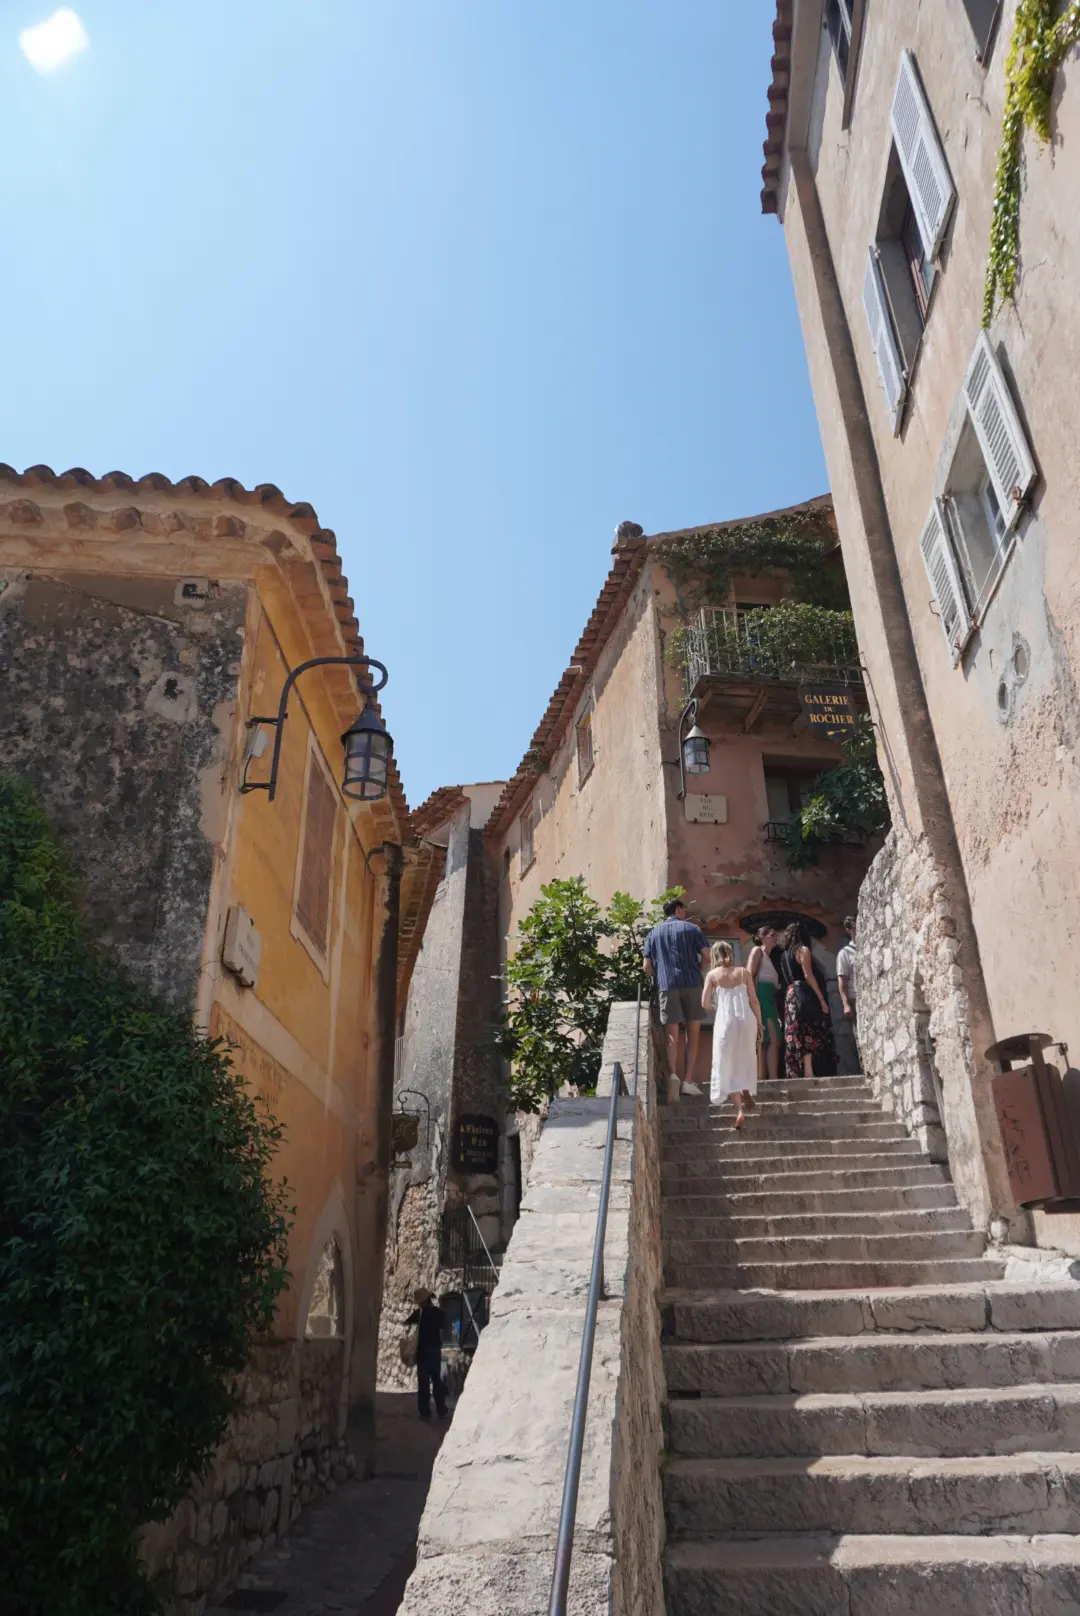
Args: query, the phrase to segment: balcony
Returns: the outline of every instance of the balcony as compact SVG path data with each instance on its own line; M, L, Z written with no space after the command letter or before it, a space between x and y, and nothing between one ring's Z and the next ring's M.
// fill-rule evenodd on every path
M854 628L849 614L793 603L784 603L775 608L703 610L698 621L682 631L682 659L685 667L688 694L698 698L702 712L709 709L742 719L748 732L761 716L794 721L801 712L797 688L804 683L834 683L850 686L857 705L866 706Z

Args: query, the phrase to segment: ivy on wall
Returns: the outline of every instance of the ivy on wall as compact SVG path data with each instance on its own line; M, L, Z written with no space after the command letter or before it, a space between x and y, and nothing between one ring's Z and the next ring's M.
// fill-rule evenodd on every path
M1080 41L1080 0L1072 0L1059 16L1060 0L1019 0L1005 73L1006 95L1001 144L996 175L983 308L983 326L988 326L998 306L1014 295L1019 269L1020 208L1022 185L1022 143L1025 126L1033 131L1040 146L1051 144L1051 105L1055 78L1069 50Z
M690 609L729 605L732 581L736 576L752 576L781 569L788 574L792 599L841 610L849 605L842 568L823 565L826 552L836 546L836 536L825 509L810 509L774 517L757 518L721 527L703 529L658 543L653 553L663 562Z

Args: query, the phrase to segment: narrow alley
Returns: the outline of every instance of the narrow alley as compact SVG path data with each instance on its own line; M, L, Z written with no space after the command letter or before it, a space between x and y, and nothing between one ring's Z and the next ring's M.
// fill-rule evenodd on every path
M416 1539L433 1465L450 1420L425 1422L418 1418L414 1393L378 1392L376 1398L376 1440L374 1476L365 1481L352 1478L340 1484L332 1494L311 1506L281 1542L250 1564L234 1591L207 1611L207 1616L220 1616L241 1611L274 1613L278 1616L320 1616L343 1612L350 1616L395 1616L415 1561Z

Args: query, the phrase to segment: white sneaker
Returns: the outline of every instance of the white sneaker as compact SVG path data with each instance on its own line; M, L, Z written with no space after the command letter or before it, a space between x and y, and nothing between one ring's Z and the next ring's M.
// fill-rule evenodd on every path
M682 1096L701 1097L704 1092L700 1086L695 1083L684 1080L681 1085L680 1092Z

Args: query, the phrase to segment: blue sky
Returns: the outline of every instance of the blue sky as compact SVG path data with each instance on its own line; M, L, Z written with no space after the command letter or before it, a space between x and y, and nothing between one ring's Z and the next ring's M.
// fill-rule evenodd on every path
M758 204L774 4L679 0L76 0L90 49L45 78L18 51L18 31L47 17L52 4L14 0L0 42L0 203L4 220L5 384L0 393L0 459L14 463L274 482L336 531L368 648L391 667L383 702L411 803L441 783L501 777L516 768L606 576L613 526L628 517L655 531L777 507L822 492L826 484L780 227Z

